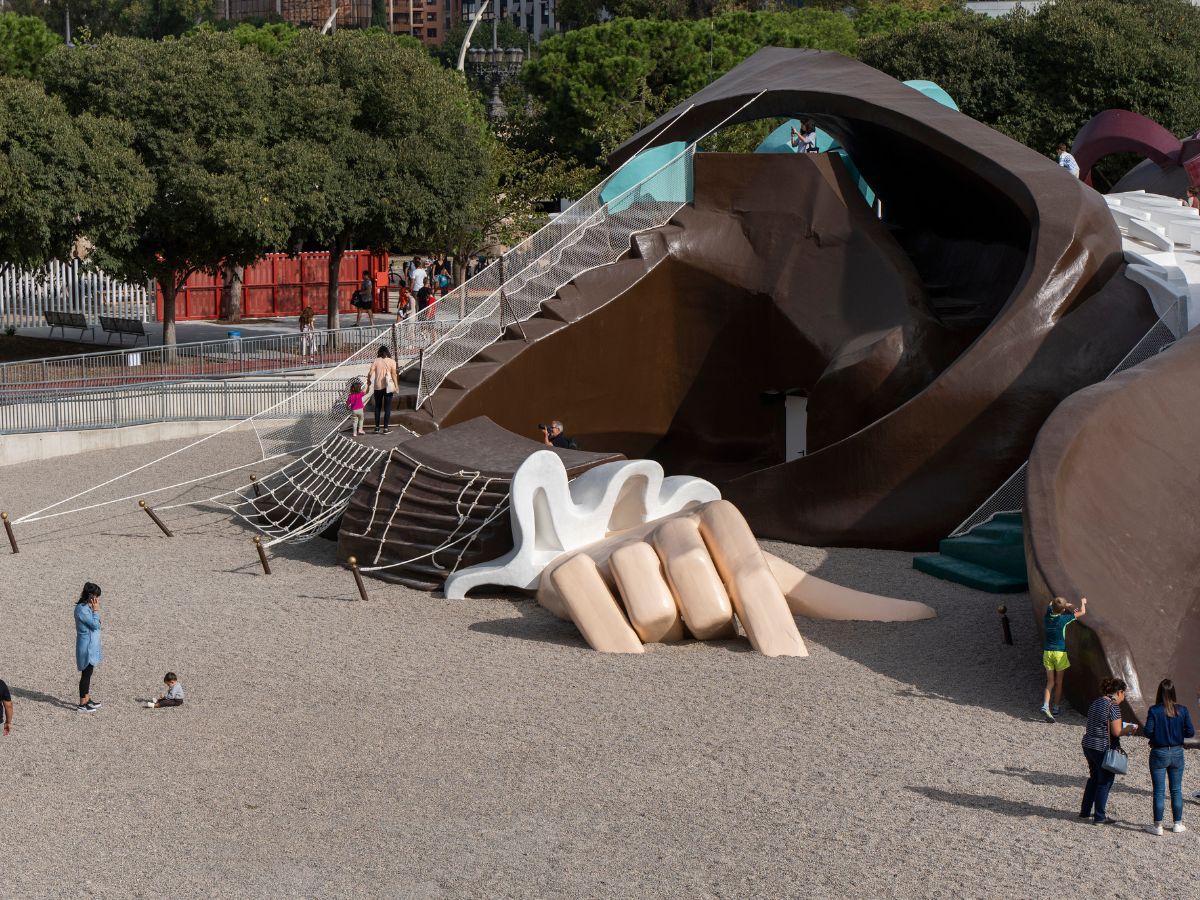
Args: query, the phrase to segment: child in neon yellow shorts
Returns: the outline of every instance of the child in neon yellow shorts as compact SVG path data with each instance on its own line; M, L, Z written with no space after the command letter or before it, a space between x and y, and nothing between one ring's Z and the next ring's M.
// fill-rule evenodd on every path
M1064 672L1070 665L1066 649L1065 630L1070 623L1085 615L1087 600L1081 597L1079 609L1072 608L1064 598L1056 597L1047 608L1044 621L1043 665L1046 672L1046 683L1041 711L1051 723L1059 712L1062 699ZM1052 690L1054 694L1054 706L1050 706Z

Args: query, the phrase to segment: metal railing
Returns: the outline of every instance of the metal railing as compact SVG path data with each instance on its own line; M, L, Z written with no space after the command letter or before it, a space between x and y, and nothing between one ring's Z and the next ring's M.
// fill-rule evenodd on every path
M232 420L246 419L290 398L300 398L291 406L295 414L325 412L346 400L346 385L340 381L325 384L280 379L260 382L238 381L167 383L152 386L104 388L77 391L47 390L26 392L20 403L0 405L0 434L85 430L177 421Z
M418 409L440 387L448 375L501 338L506 326L529 319L563 286L590 269L616 262L630 250L630 241L634 234L667 224L673 215L692 199L692 161L701 144L760 98L765 90L751 98L653 172L614 196L604 195L628 166L640 164L637 153L558 217L475 278L488 275L487 280L470 280L460 287L461 323L423 354L417 396Z
M559 239L534 259L522 258L519 271L510 271L508 257L495 265L497 286L487 298L477 298L458 325L429 350L422 360L417 400L418 408L438 389L447 376L500 338L506 325L530 319L560 288L590 269L616 262L629 252L632 235L667 224L673 215L691 199L692 160L697 147L694 143L646 178L607 201L601 196L613 176L602 182L554 222Z
M0 403L7 389L73 390L104 387L135 386L153 382L224 379L331 367L347 359L394 326L385 325L194 342L170 346L136 347L0 364ZM402 359L415 357L456 325L457 321L410 319L396 324L395 356Z
M1186 332L1186 302L1177 300L1159 319L1108 375L1105 380L1152 358L1167 349ZM1017 513L1022 511L1026 497L1028 460L1026 461L977 509L952 532L950 537L959 537L1003 513Z

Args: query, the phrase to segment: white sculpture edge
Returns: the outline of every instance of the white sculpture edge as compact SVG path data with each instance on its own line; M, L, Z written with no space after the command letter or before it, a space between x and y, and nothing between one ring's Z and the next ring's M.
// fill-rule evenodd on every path
M463 599L471 588L489 585L535 589L544 567L563 554L600 540L611 534L667 516L693 505L721 499L720 491L708 481L690 476L665 477L661 465L651 460L620 461L597 466L569 482L564 464L558 455L545 449L531 454L516 471L511 485L510 512L514 549L496 560L472 566L451 574L444 585L444 596L450 599Z

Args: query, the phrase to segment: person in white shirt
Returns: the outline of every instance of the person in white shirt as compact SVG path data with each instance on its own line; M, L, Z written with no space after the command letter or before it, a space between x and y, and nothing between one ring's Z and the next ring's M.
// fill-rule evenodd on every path
M1057 162L1059 166L1065 169L1077 178L1080 176L1080 168L1074 156L1069 152L1068 147L1064 144L1059 144L1057 148Z
M428 272L424 266L423 260L413 268L410 278L410 292L417 293L424 287L428 277Z

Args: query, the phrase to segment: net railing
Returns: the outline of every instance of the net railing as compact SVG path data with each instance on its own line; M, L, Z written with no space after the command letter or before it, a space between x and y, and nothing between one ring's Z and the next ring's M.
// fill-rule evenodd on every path
M422 362L417 399L418 408L439 388L447 376L500 338L507 325L528 320L565 285L587 270L616 262L629 252L631 239L635 234L666 224L691 197L692 159L696 150L693 144L644 180L607 202L599 201L605 182L592 191L585 206L593 209L584 216L575 206L574 227L536 259L525 261L519 272L509 273L489 296L479 299L454 328L426 353Z
M1170 307L1108 375L1105 380L1144 362L1167 349L1186 332L1186 307L1181 300ZM959 537L1005 513L1020 513L1024 507L1027 485L1027 460L976 510L951 533L950 537Z
M665 225L692 197L692 162L702 143L758 100L765 91L751 98L656 170L614 196L604 196L616 178L639 159L636 154L553 221L483 272L490 279L461 285L460 323L423 356L416 404L418 410L441 385L447 376L500 338L506 326L532 317L559 289L589 269L615 262L629 252L631 238L637 233Z
M183 343L170 346L137 347L11 362L0 365L0 403L8 390L58 390L135 385L159 382L233 378L331 367L345 360L392 326L388 325L326 330ZM406 345L418 348L429 345L453 326L451 321L404 321L400 326L410 338Z

